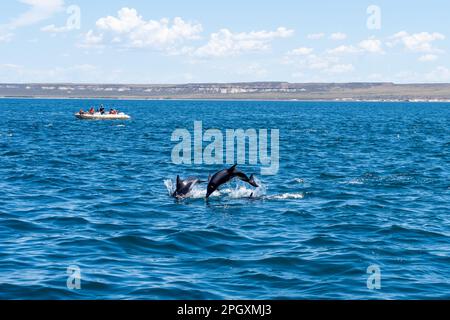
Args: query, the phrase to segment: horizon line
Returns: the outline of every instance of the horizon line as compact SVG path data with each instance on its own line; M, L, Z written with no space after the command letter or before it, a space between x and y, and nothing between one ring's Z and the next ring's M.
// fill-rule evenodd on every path
M136 83L128 82L124 83L116 82L118 83L104 82L72 82L68 81L54 82L0 82L0 85L33 85L54 84L52 85L60 84L83 85L131 85L135 86L158 85L164 86L177 85L197 85L208 84L219 85L242 84L251 84L262 83L271 84L269 83L278 84L379 84L402 85L450 85L450 82L405 82L379 81L352 81L344 82L346 81L338 82L334 81L328 82L301 82L279 81L273 81L268 80L264 81L247 81L225 82L192 82L176 83L178 82L170 83Z

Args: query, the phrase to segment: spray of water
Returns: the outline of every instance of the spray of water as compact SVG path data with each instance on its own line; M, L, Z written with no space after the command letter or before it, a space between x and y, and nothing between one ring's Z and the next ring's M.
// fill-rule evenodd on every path
M231 183L221 188L211 195L212 198L223 197L227 197L233 199L252 198L256 199L271 200L304 199L304 193L288 193L271 195L267 195L268 186L255 177L255 181L259 187L257 188L253 188L247 184L241 181L236 179ZM200 199L206 197L206 184L199 184L194 186L190 193L185 197L191 199ZM174 181L169 179L165 179L164 184L170 197L176 189L176 185Z

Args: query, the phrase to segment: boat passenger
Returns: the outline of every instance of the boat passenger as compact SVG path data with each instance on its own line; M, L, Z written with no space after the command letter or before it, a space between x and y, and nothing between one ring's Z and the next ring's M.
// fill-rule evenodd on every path
M93 115L95 112L95 111L94 107L91 107L89 111L90 112L88 113Z
M81 108L79 112L80 115L83 115L85 113L82 108Z
M105 113L105 109L103 105L101 105L99 111L102 115Z

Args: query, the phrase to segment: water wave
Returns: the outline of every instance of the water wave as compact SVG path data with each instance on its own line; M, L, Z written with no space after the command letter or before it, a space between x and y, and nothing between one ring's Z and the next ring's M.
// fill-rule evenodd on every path
M33 100L0 99L0 272L0 299L372 299L447 299L450 295L449 271L450 223L448 212L450 200L448 154L450 109L448 104L227 101L151 101ZM208 128L276 128L280 130L280 169L275 176L260 176L259 189L237 180L223 187L205 202L206 183L197 185L187 199L175 202L170 196L174 189L174 181L167 179L176 175L205 177L224 167L213 165L175 165L171 158L174 144L169 138L176 128L193 129L193 122L201 120ZM76 110L100 104L132 114L133 120L128 122L78 121L72 116ZM382 274L382 290L367 290L367 267L378 264ZM68 290L66 269L77 265L81 271L81 290ZM259 165L242 165L241 171L259 174Z

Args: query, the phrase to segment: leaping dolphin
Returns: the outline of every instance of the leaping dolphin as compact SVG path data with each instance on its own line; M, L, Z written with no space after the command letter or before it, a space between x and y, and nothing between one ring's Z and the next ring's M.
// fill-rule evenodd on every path
M176 189L173 193L172 196L179 199L186 198L190 193L195 185L199 183L200 183L204 182L200 180L192 177L185 180L182 180L179 175L177 175L176 182Z
M255 187L259 187L258 186L254 179L254 174L249 177L236 169L236 164L231 167L231 168L220 171L214 174L209 180L206 197L207 198L222 185L230 181L235 178L237 178Z

